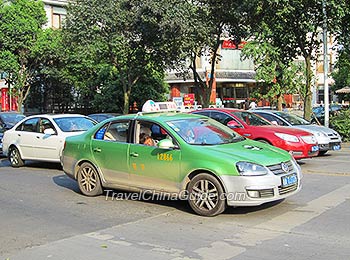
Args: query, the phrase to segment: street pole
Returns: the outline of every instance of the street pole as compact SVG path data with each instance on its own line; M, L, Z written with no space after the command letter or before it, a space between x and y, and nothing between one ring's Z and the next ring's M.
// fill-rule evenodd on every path
M11 88L10 81L8 81L8 88L9 102L9 111L12 111L12 103Z
M324 112L325 110L324 117L324 125L329 128L329 96L328 75L328 47L327 26L327 19L326 4L326 0L322 0L322 6L324 18L323 25L323 45L324 51L323 49L324 57L324 61L323 65L324 69Z

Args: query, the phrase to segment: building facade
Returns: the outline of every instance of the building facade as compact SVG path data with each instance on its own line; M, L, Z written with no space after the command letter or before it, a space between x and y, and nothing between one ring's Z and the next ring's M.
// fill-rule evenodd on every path
M250 98L250 93L256 84L254 66L253 61L248 59L241 59L241 50L245 44L244 42L238 46L235 46L234 43L228 40L224 40L219 48L220 62L216 66L213 87L211 95L211 102L215 103L218 97L224 105L228 107L240 107L246 100ZM189 74L188 78L185 79L177 74L174 70L167 74L166 81L170 86L170 99L178 97L183 97L189 93L194 93L194 82L193 75ZM211 65L207 55L204 55L198 59L196 63L198 73L202 76L202 80L205 81L209 80L212 76L210 72Z

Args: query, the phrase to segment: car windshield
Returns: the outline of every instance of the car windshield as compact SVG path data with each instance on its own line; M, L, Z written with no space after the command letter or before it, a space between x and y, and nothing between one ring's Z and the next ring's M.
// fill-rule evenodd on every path
M96 123L92 120L85 117L64 117L60 118L55 118L53 119L60 129L64 132L70 132L85 131L89 129L95 125Z
M198 145L215 145L231 143L238 142L244 140L244 137L237 134L227 127L211 119L207 118L195 118L191 119L185 119L169 121L167 123L179 136L189 144Z
M240 119L244 122L249 125L256 126L267 125L271 125L271 123L263 118L253 113L244 111L237 111L231 113Z
M280 112L276 112L276 114L284 119L290 123L290 124L295 125L310 125L310 122L298 116L292 114Z

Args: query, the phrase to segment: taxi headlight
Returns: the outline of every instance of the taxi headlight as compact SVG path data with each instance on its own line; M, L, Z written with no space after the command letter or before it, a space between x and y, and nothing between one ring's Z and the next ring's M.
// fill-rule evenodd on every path
M292 155L291 160L295 171L296 171L300 173L301 172L301 168L299 164L297 162L293 156Z
M280 133L274 133L276 136L284 140L289 142L293 142L295 143L299 142L299 140L296 136L288 134Z
M236 165L236 167L238 171L241 176L259 176L268 174L268 170L264 166L248 162L237 162Z

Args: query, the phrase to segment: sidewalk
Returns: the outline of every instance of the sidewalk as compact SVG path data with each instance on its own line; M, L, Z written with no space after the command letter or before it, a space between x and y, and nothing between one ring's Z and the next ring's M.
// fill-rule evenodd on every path
M343 142L342 144L342 148L350 148L350 142Z

